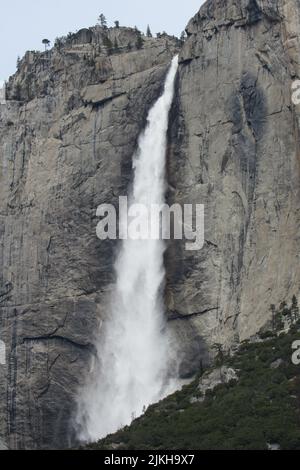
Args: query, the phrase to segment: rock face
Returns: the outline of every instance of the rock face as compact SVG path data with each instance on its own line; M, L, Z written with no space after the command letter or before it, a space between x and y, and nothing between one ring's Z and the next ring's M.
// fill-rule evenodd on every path
M157 39L145 38L142 49L136 48L137 34L135 30L124 28L106 30L97 28L83 31L46 53L28 53L21 63L19 71L9 82L7 92L9 100L0 110L0 220L0 338L6 345L6 365L0 365L0 432L10 448L61 448L72 443L72 415L79 386L83 384L93 353L93 336L105 311L105 299L113 281L113 242L100 242L96 236L96 209L100 203L115 203L119 195L125 195L131 176L131 158L151 104L160 94L171 59L178 48L178 40L166 37ZM108 50L117 41L119 50Z
M199 365L199 356L213 343L220 343L228 347L257 333L270 319L270 304L278 304L283 300L290 301L294 293L299 298L300 275L299 262L300 232L300 195L299 108L291 102L291 84L299 75L300 2L295 0L254 1L212 0L206 2L187 27L188 37L181 52L177 92L171 123L168 165L170 189L169 202L205 204L205 246L201 251L188 252L176 242L169 249L167 260L168 285L166 297L171 319L175 316L174 327L186 345L185 374Z
M222 366L217 368L210 371L205 372L201 377L199 381L198 390L200 392L200 396L196 397L194 396L189 399L191 404L199 402L204 402L208 391L212 391L219 385L229 384L235 382L239 380L237 371L232 368L226 366Z
M72 419L78 388L82 384L94 353L93 340L100 321L105 315L106 298L113 286L113 263L116 244L99 241L96 236L96 209L100 203L116 203L118 196L125 194L132 175L131 158L150 106L160 94L169 63L179 47L178 41L167 36L156 39L144 38L142 48L138 32L127 28L104 29L97 27L83 30L57 42L55 48L44 53L27 53L7 88L8 102L0 108L0 337L6 348L6 364L0 364L0 436L9 448L62 448L74 442ZM213 342L229 347L257 333L270 319L269 306L299 294L299 219L300 200L299 109L291 102L291 83L300 76L300 0L208 0L187 27L188 37L181 51L175 100L170 118L168 160L169 202L205 204L205 247L199 252L185 252L183 242L171 242L166 257L167 278L166 297L170 325L176 333L181 354L181 374L186 377L194 373L201 363L209 362Z
M214 390L218 385L223 384L227 384L233 381L237 381L238 377L237 372L233 369L226 366L223 366L216 369L209 373L205 373L200 379L198 388L201 393L205 396L206 392L210 390Z

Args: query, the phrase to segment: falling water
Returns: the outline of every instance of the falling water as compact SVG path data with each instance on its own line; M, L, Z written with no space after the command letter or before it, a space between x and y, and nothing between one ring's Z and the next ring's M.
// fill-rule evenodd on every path
M170 379L170 339L166 331L164 321L163 286L165 274L163 260L165 245L162 240L129 240L124 240L115 267L117 278L111 306L111 315L102 327L102 335L99 341L98 351L100 370L84 392L80 406L81 412L81 439L96 440L130 423L134 417L140 416L148 405L158 401L174 389L175 385ZM146 129L140 137L138 150L133 160L134 174L132 193L130 197L130 204L144 204L147 208L154 204L163 204L165 193L165 161L169 112L173 99L175 78L178 66L177 55L173 60L165 82L164 92L149 112Z

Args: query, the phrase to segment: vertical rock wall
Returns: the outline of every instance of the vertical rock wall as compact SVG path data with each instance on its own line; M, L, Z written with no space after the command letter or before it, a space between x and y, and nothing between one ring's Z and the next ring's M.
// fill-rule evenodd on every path
M270 304L278 304L284 300L290 302L294 294L299 297L300 279L299 259L300 249L300 199L299 110L291 101L291 84L299 75L299 24L300 2L295 0L258 1L208 0L187 26L188 37L181 53L177 95L173 110L174 119L170 134L169 164L170 201L184 203L199 203L205 205L205 246L200 252L188 252L175 243L170 247L167 259L168 273L167 302L171 318L175 318L174 326L185 342L191 370L198 365L200 351L216 342L229 346L256 334L270 319Z
M11 448L62 448L74 442L72 421L78 389L83 383L94 353L93 338L106 311L107 299L114 280L113 265L116 242L101 242L96 236L96 209L100 203L117 203L119 195L126 195L131 175L131 158L150 107L160 94L168 68L179 42L167 37L156 39L146 38L142 49L136 49L137 32L126 28L104 30L97 29L79 32L72 41L44 53L28 53L22 61L18 72L8 83L8 102L0 108L0 338L6 345L6 365L0 365L0 434ZM107 35L113 45L116 38L120 49L108 51Z

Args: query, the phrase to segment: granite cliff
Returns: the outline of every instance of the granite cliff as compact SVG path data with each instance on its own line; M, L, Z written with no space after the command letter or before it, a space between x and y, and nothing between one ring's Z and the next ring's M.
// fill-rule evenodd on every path
M170 316L185 345L188 360L183 364L186 374L199 364L199 356L204 360L210 344L218 343L230 346L250 337L266 326L271 317L270 306L299 294L300 279L299 260L300 159L299 150L299 106L294 106L291 100L291 83L299 77L299 38L300 2L292 0L260 1L251 0L233 1L214 0L206 2L187 27L188 37L181 51L177 91L170 127L170 143L168 159L169 182L170 186L169 199L180 203L199 202L205 204L205 247L199 252L188 252L174 244L170 249L167 258L168 283L166 296Z
M170 61L178 49L178 40L166 37L159 39L145 38L141 50L136 47L138 36L135 30L123 28L106 30L97 28L82 31L46 53L28 53L19 66L19 70L8 84L6 105L1 107L1 183L0 187L1 249L0 301L1 305L1 340L6 344L7 356L6 366L0 366L0 429L10 448L65 447L73 441L71 419L79 386L83 384L93 353L93 340L100 321L106 310L106 296L112 288L114 255L112 242L100 243L96 236L96 209L100 203L117 201L118 195L125 195L131 176L131 158L150 107L160 94ZM117 51L110 51L108 44L114 44L116 38L120 46Z
M74 441L72 419L78 387L82 384L94 353L93 336L106 312L106 301L114 282L113 264L116 245L111 242L100 242L95 235L97 206L104 202L115 203L119 195L124 195L131 180L131 158L150 107L160 94L171 59L181 48L175 99L170 117L168 156L169 202L205 204L205 248L198 252L188 252L177 242L171 243L166 255L167 280L166 301L170 326L176 333L182 354L181 375L190 377L202 363L210 362L213 343L220 343L228 348L257 333L270 322L270 306L299 293L299 217L300 161L298 145L299 109L291 102L291 83L300 77L300 0L208 0L187 26L187 38L183 46L174 38L164 35L156 39L143 37L142 45L138 32L129 28L103 29L99 27L86 29L57 42L54 48L43 53L28 52L7 87L7 102L0 110L0 338L6 345L6 365L0 365L0 435L10 448L61 448Z

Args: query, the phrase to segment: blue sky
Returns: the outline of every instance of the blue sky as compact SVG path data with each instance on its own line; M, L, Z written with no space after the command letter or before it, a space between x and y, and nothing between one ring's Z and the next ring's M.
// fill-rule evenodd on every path
M61 36L73 31L96 24L98 16L102 12L106 15L109 25L112 25L114 20L119 20L121 25L128 26L138 26L142 31L146 31L148 22L153 33L159 32L164 30L171 34L180 35L189 20L199 9L204 0L146 0L52 0L48 1L34 0L8 0L1 2L0 23L0 81L7 79L10 74L15 73L17 57L22 57L26 50L44 50L41 41L45 37L53 41L57 36Z

